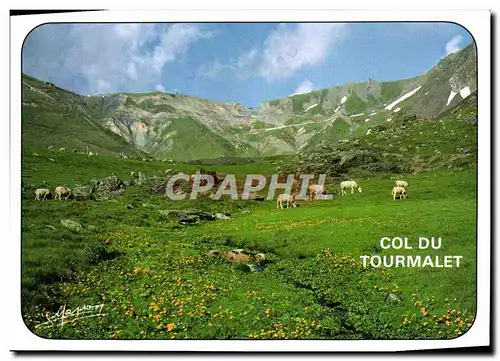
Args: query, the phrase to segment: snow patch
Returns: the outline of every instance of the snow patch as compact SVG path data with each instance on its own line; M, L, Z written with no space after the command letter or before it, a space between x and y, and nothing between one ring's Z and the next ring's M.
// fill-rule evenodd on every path
M310 106L304 111L306 112L315 107L318 106L318 103L315 104Z
M368 117L366 120L365 118L365 123L369 121L370 119Z
M347 96L343 96L341 100L341 104L345 103L347 100Z
M391 121L392 119L393 118L389 118L385 121Z
M463 99L467 98L471 93L470 88L468 86L464 87L461 91L460 89L460 94Z
M351 114L351 118L361 116L366 114L364 113L360 113L352 115Z
M419 90L421 89L421 86L420 86L415 89L405 94L387 106L384 108L391 111L393 107L404 100L408 98L414 94Z
M425 96L428 95L429 92L427 92L423 95Z
M448 106L451 102L457 93L452 90L450 93L446 106Z
M378 112L374 112L369 115L371 116L378 114L376 113Z
M395 109L394 112L398 112L402 109L399 107Z
M369 135L371 133L372 129L371 128L369 129L368 130L366 134L367 135Z
M339 106L333 111L336 112L340 109L340 106Z

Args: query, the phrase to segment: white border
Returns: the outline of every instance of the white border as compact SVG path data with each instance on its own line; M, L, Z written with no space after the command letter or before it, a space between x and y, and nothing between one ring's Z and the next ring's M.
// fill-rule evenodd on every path
M391 351L478 346L490 345L489 323L490 305L490 214L490 186L478 187L478 269L477 280L478 284L477 301L478 308L475 322L467 333L454 340L383 340L375 341L355 340L297 341L251 340L247 341L197 340L176 340L162 341L158 340L130 341L113 340L93 341L53 340L40 338L27 329L22 320L20 310L20 234L21 214L20 205L21 123L20 119L21 99L20 73L21 69L21 49L24 38L37 25L48 22L175 22L192 21L196 22L297 21L447 21L458 23L468 29L475 39L478 50L478 72L479 132L478 173L479 179L486 179L488 186L491 172L490 145L490 94L491 90L490 77L490 14L489 10L391 11L369 10L237 10L192 10L144 11L125 11L89 12L15 17L10 18L11 105L10 134L11 139L10 166L10 221L11 237L7 241L6 276L10 278L7 285L8 307L7 315L9 327L9 350L107 350L224 351Z

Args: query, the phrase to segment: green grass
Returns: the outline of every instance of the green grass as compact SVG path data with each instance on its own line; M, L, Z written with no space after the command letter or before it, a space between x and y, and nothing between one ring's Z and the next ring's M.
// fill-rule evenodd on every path
M86 151L87 145L92 151L104 154L112 155L122 152L131 155L140 155L144 154L122 138L94 121L100 114L85 105L86 98L58 88L51 88L39 81L23 75L22 137L22 148L45 149L51 145L57 149L65 147L68 152L73 150Z
M251 126L254 129L260 129L271 128L275 126L275 125L268 123L266 123L262 121L256 121L252 123Z
M369 106L369 104L359 97L351 90L348 92L350 93L345 103L345 107L347 114L351 115L361 113L366 111L366 110Z
M170 118L171 123L163 131L174 135L162 140L162 134L159 135L158 149L154 148L149 149L159 157L169 157L181 160L188 160L200 158L213 158L233 155L235 152L233 145L227 140L212 132L208 131L207 127L189 117ZM165 144L171 145L165 148Z
M472 99L433 122L401 114L386 123L382 112L358 127L359 137L344 145L337 142L350 133L350 125L340 119L308 142L313 155L306 161L326 168L337 151L367 150L411 165L416 172L403 176L408 183L409 200L393 200L390 192L397 174L384 174L351 167L346 174L360 183L364 192L335 197L328 201L300 201L298 208L277 210L275 201L190 200L172 201L139 186L128 187L122 195L104 201L34 201L34 188L77 185L114 174L126 181L132 171L165 178L165 169L191 174L201 168L216 171L219 175L236 174L239 187L248 173L274 175L277 166L298 165L297 157L280 155L250 159L248 154L237 154L228 141L211 133L190 118L175 119L170 126L172 150L162 155L174 158L174 163L117 158L110 155L127 147L92 121L99 114L98 103L88 108L79 97L25 77L27 82L43 92L33 92L25 85L23 129L21 224L22 236L22 314L29 329L42 337L76 339L388 339L455 338L468 330L476 312L476 181L477 125L465 121L478 114ZM361 263L362 255L463 255L460 268L364 268ZM206 254L209 250L229 250L238 248L266 254L270 264L259 273ZM193 226L165 219L159 210L176 209L231 213L231 220L204 221ZM70 316L63 328L52 314L63 307L70 309L103 303L101 317L75 319ZM380 247L380 237L407 237L413 249L387 250ZM442 248L435 250L418 250L417 237L442 237ZM71 148L95 145L103 155L93 158L71 153ZM84 225L81 234L64 229L60 224L61 219L71 219ZM293 144L295 130L289 128L268 133ZM64 138L49 136L66 124ZM68 152L47 151L49 145L68 148ZM295 96L294 107L303 106L306 97ZM304 125L309 130L321 129L323 122ZM337 182L325 184L328 191L339 191ZM199 165L182 161L200 157ZM365 136L367 127L373 127L371 135ZM397 91L387 87L383 94ZM387 300L391 293L397 300Z
M331 143L336 144L339 140L348 138L348 136L350 125L340 118L337 118L333 124L329 124L324 131L313 137L308 141L308 149L314 149L319 144L323 142Z
M113 201L89 202L57 201L35 202L30 195L22 200L23 314L29 328L41 336L53 338L119 338L134 339L179 338L202 339L294 338L337 339L382 338L452 338L465 331L475 312L475 170L425 172L405 178L410 183L408 200L394 201L390 194L393 180L377 177L358 180L364 189L363 193L336 197L330 201L301 202L299 208L276 210L275 201L256 201L206 200L173 202L132 187ZM23 182L38 184L47 179L51 188L61 182L69 185L109 174L110 168L125 179L129 170L142 171L149 175L158 174L168 163L146 162L99 157L86 164L86 174L76 173L84 160L62 156L54 162L46 161L45 154L40 157L24 156ZM398 268L384 269L362 268L359 257L366 254L464 255L461 268ZM211 249L226 250L240 248L265 253L272 262L264 271L254 273L205 254ZM62 304L69 308L103 303L105 316L78 320L63 327L34 327L48 320L40 315L44 309L54 313ZM164 220L159 213L159 209L193 209L231 213L232 220L207 222L192 226L183 226ZM413 250L382 250L378 242L382 236L407 236L413 246L419 236L442 237L442 249L429 251ZM212 166L220 173L235 172L240 180L249 172L271 174L279 157L270 157L264 162ZM79 234L62 229L58 222L66 218L99 228L94 231L86 230ZM200 166L180 164L176 168L189 173ZM386 299L390 292L397 294L400 300L393 304ZM337 189L337 185L326 185L329 190Z

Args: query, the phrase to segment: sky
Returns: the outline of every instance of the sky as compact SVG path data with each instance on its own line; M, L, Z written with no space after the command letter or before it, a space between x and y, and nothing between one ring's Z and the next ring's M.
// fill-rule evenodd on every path
M33 30L25 40L22 56L22 72L82 95L123 92L150 92L155 91L174 92L218 101L239 103L246 107L257 107L261 102L339 85L371 79L387 81L413 77L426 72L442 58L461 49L473 41L467 30L455 23L190 23L44 24Z

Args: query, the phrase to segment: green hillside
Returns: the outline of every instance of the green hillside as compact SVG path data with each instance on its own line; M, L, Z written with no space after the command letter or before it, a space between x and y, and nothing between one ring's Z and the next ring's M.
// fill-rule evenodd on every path
M85 153L87 149L105 155L114 155L121 152L130 155L144 156L145 155L123 139L123 138L96 122L100 115L97 111L86 106L84 97L78 95L45 83L23 74L22 79L22 146L23 150L37 151L52 146L56 149L63 148L70 152L74 149Z
M169 157L178 160L187 160L205 158L216 158L238 154L243 155L255 155L255 153L247 152L249 148L236 150L234 146L227 140L212 132L204 125L197 122L188 116L181 118L172 118L168 119L168 125L163 127L158 131L157 140L151 145L147 147L148 152L152 153L159 157Z

